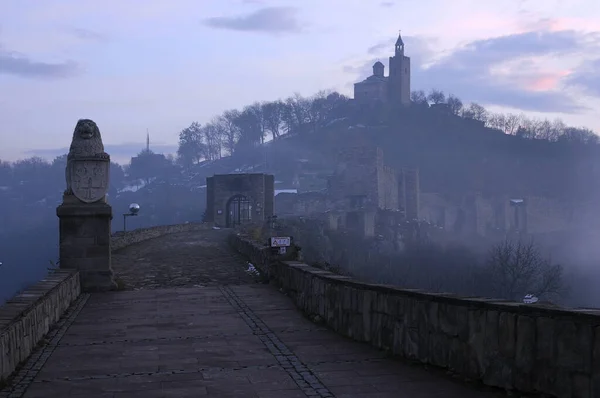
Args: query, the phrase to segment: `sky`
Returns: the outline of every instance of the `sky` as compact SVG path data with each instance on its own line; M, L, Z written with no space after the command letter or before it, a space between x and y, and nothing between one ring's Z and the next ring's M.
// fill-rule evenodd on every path
M569 125L587 127L600 132L598 113L600 102L600 2L593 0L505 0L496 2L475 0L293 0L1 0L0 5L0 159L11 160L37 155L49 158L66 153L77 119L90 118L98 123L108 154L122 162L144 147L147 130L151 136L151 147L159 152L174 152L180 131L195 121L205 123L225 110L242 107L256 101L276 100L297 93L308 96L323 90L336 90L351 97L353 84L371 74L371 64L380 59L386 66L399 30L404 38L406 55L411 57L412 89L439 89L457 96L466 103L475 101L494 111L524 113L533 117L564 120Z

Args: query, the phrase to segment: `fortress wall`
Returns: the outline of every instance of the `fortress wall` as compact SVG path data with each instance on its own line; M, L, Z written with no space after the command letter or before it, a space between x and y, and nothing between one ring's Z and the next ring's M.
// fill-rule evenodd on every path
M164 225L146 228L141 228L125 232L120 231L112 235L111 240L111 250L115 251L140 242L173 233L186 232L204 229L211 228L212 224L202 223L188 223L186 224Z
M63 316L65 312L81 293L79 273L69 270L56 270L46 277L23 292L17 295L0 307L0 383L8 378L32 352L47 335L53 325Z
M539 197L526 197L526 219L528 232L535 234L559 231L567 229L571 226L569 209L566 204L554 199Z
M562 309L482 298L469 298L363 283L297 262L274 261L269 255L269 249L238 235L231 235L230 244L287 293L301 311L312 318L318 318L338 333L388 351L395 355L446 369L464 379L477 381L491 386L528 393L540 392L555 397L585 397L600 396L600 312Z

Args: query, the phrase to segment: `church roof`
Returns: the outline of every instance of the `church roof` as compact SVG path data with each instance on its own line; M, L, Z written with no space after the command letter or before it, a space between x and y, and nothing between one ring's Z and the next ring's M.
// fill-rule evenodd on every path
M382 62L378 61L373 65L373 67L378 66L382 66L382 67L384 66Z
M371 75L362 81L356 84L361 84L366 83L364 84L380 83L384 83L388 81L388 77L382 76Z
M403 46L404 45L401 35L401 34L400 32L398 38L396 42L396 46L401 45Z

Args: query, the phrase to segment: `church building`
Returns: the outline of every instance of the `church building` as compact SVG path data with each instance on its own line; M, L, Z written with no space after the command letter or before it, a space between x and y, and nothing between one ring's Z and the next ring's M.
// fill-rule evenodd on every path
M410 105L410 58L405 55L404 43L400 34L395 44L395 54L389 58L389 76L385 76L383 63L377 61L373 66L373 74L361 82L354 83L354 100L358 103L368 104L381 103Z

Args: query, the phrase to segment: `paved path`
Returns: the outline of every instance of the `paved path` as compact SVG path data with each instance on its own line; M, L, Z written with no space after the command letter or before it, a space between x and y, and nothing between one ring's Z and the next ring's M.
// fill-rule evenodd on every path
M303 397L423 398L428 397L492 398L500 396L450 379L444 372L387 358L384 354L366 345L350 341L305 319L294 307L289 299L270 286L256 283L245 271L244 263L223 246L223 232L206 231L192 234L178 234L139 244L122 250L115 262L115 270L127 287L133 290L85 295L71 308L44 348L35 354L22 372L25 376L12 396L34 398L83 397L87 398L156 397L274 398ZM160 284L166 288L152 289Z

